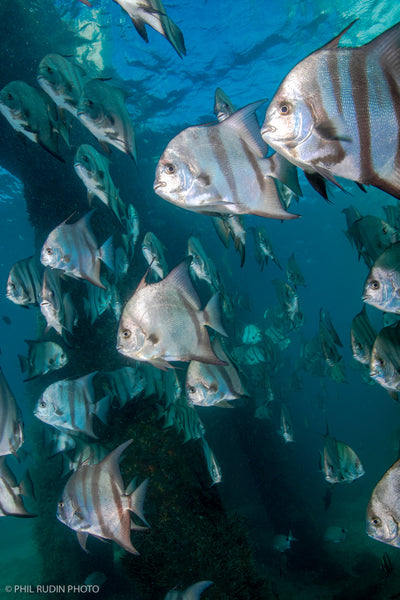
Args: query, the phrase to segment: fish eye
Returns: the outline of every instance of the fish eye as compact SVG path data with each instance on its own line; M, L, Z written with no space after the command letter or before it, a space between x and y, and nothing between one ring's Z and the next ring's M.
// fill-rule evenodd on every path
M370 284L370 288L374 290L378 290L380 288L380 284L379 281L375 280L372 280Z
M381 366L385 365L384 364L384 360L382 358L378 357L377 358L377 363Z
M58 507L62 509L64 507L64 503L63 501L59 501L58 506Z
M380 518L376 516L374 518L373 516L372 522L375 526L379 527L380 526L382 522Z
M194 394L196 390L195 387L191 386L188 389L189 394Z
M387 231L387 227L383 227L382 230L383 233L386 234L388 230Z
M14 99L13 95L9 92L7 94L7 98L8 100L12 100Z
M164 170L166 174L174 174L176 170L175 166L173 164L169 163L164 166Z
M89 99L86 99L85 104L90 107L93 106L93 101Z
M40 406L41 408L45 408L46 406L46 402L43 400L40 401Z
M46 67L48 73L51 74L53 73L53 69L49 66Z
M122 332L122 336L126 339L128 339L131 335L131 331L128 329L124 329Z
M16 288L15 284L13 283L9 283L9 288L13 290Z
M51 255L53 254L53 250L49 247L48 246L45 250L45 251L47 255Z
M82 159L84 162L88 162L88 158L87 155L83 155L82 158Z
M285 116L291 113L290 107L288 103L282 103L279 108L279 112L280 114Z
M357 342L356 347L358 350L361 350L363 347L361 343L359 342Z

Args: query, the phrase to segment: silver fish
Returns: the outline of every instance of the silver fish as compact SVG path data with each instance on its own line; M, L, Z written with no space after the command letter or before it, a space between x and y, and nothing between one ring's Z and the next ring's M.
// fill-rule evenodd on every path
M169 41L176 51L179 56L186 55L186 52L183 35L178 27L168 16L161 0L114 0L124 10L128 13L136 30L145 41L148 42L148 38L145 25L148 25L165 37Z
M377 334L368 317L365 304L362 311L357 315L354 318L351 325L351 345L354 359L366 365L369 365L372 351L372 348L376 338Z
M282 268L276 256L271 242L268 236L264 227L257 227L259 228L250 227L254 237L255 252L256 260L258 263L262 272L264 266L268 264L268 260L269 258L274 261L277 266L281 269Z
M230 407L227 401L237 399L248 394L243 384L235 367L223 349L219 340L215 338L212 343L212 348L215 354L220 360L225 362L225 365L208 364L192 360L189 364L187 372L185 385L187 398L190 404L201 406L215 406Z
M388 390L391 396L397 399L396 393L400 391L400 324L392 326L384 327L377 336L373 344L370 361L370 377L383 387Z
M40 266L36 257L34 256L17 261L12 267L9 273L7 281L7 288L6 295L8 299L15 303L23 306L34 305L38 305L40 301L39 296L41 288L41 281Z
M377 484L374 489L368 504L366 518L366 533L372 538L376 540L398 548L400 547L400 529L399 525L400 521L399 499L400 471L400 459L389 468Z
M79 119L100 142L109 143L130 156L136 161L136 151L135 132L125 105L125 101L129 94L120 88L114 87L99 79L94 79L85 83L80 98L77 109L77 115Z
M103 287L94 286L89 282L87 282L87 298L83 297L83 304L86 315L91 325L108 309L111 308L112 298L112 289L116 287L109 284L104 277L99 278L103 286Z
M142 249L143 255L149 265L150 271L155 273L159 279L163 279L168 274L168 266L164 254L165 246L160 241L154 233L150 231L145 234L142 244Z
M158 163L153 187L156 193L166 200L181 207L200 213L213 215L226 214L254 214L270 218L285 219L293 219L299 216L287 212L282 205L275 182L276 178L293 189L296 193L300 193L295 168L277 154L264 159L267 148L260 136L259 125L254 111L264 102L256 102L237 111L223 121L215 124L190 127L178 134L168 145Z
M203 450L207 465L208 470L213 483L210 485L212 485L222 482L222 474L221 469L212 450L207 442L203 436L201 440Z
M192 260L190 264L190 271L199 279L206 281L210 286L213 291L217 291L219 288L219 280L215 265L211 258L208 257L198 237L191 235L188 241L188 255L192 257Z
M93 379L97 372L94 372L74 380L63 380L57 381L46 388L37 403L34 414L38 419L66 433L75 434L82 433L92 438L97 438L93 428L93 417L95 416L105 423L110 405L110 400L107 396L95 402L93 383Z
M330 436L328 428L324 440L324 449L321 461L321 469L327 482L332 484L341 483L350 483L356 479L364 475L365 471L357 454L346 444Z
M295 441L294 439L293 428L291 418L288 409L283 403L281 406L281 413L279 434L281 435L285 443L290 443Z
M122 235L124 246L127 253L132 259L134 255L135 248L139 235L139 217L137 212L133 204L129 204L127 213L126 224L127 233Z
M69 293L63 293L61 288L60 273L63 271L46 267L44 273L42 286L40 294L40 309L42 314L45 318L47 323L47 329L54 328L58 334L64 336L65 332L72 333L73 328L76 323L76 311Z
M386 222L397 231L400 231L400 214L399 207L396 205L388 205L382 207L385 213Z
M320 310L320 322L323 323L326 329L335 345L343 347L343 345L335 328L331 319L329 312L325 308L321 307Z
M178 433L184 436L183 444L192 440L200 439L204 438L205 432L205 428L195 408L189 405L184 397L180 397L165 410L165 428L174 427Z
M94 211L92 210L72 225L63 222L52 231L44 243L41 252L41 261L43 265L62 270L69 276L86 279L95 285L104 288L100 280L100 259L112 270L114 269L114 257L112 241L112 236L99 248L91 229L90 218Z
M106 394L110 396L117 403L119 408L122 408L127 403L141 394L145 388L145 378L138 366L129 366L101 374L106 378L107 382L103 388Z
M273 282L278 299L281 306L287 314L292 322L294 323L297 318L297 316L300 312L299 302L299 298L296 290L293 285L284 281L280 280L273 280Z
M54 342L48 341L25 340L29 349L27 358L18 354L22 373L27 372L28 377L24 381L30 380L34 378L62 368L68 363L68 357L63 348Z
M245 258L246 230L244 226L243 218L239 215L222 215L221 217L215 218L213 220L215 226L216 219L221 220L221 226L226 229L227 234L226 235L231 237L234 243L235 250L238 251L241 258L241 268L244 264Z
M272 541L273 549L279 552L285 552L291 548L291 543L294 541L299 541L295 538L294 538L291 531L287 535L283 534L278 534L274 535L273 542Z
M387 312L396 313L400 313L400 242L397 242L388 248L377 258L372 267L365 282L362 299L369 304Z
M28 495L29 491L23 480L18 485L15 476L12 472L7 464L5 456L0 456L0 516L10 516L28 518L36 517L38 515L28 512L24 504L22 497Z
M265 142L297 166L301 167L312 181L315 174L336 183L335 175L363 184L375 186L400 199L400 181L397 161L398 151L398 126L397 110L400 80L397 55L400 33L399 23L363 46L354 48L338 46L340 39L351 25L347 27L331 41L298 63L284 79L268 107L261 133Z
M218 306L219 299L217 293L212 297L204 310L200 310L200 300L189 277L189 260L186 259L171 271L166 278L157 283L146 284L144 277L135 292L124 308L119 327L117 339L117 351L136 360L147 361L160 368L170 368L169 361L184 361L197 360L214 364L222 364L212 350L205 324L226 336L220 317Z
M305 278L295 258L294 252L288 259L286 269L286 276L288 280L294 287L300 286L306 286Z
M183 591L179 591L175 589L168 592L164 599L165 600L199 600L202 593L205 590L214 583L211 581L200 581L187 588Z
M399 241L399 233L390 225L381 219L373 215L366 215L355 221L348 229L347 235L353 242L359 253L363 258L369 269L375 260L381 255L384 250L397 241Z
M72 115L77 116L77 105L82 92L84 81L86 74L83 68L79 65L58 54L47 54L41 61L38 68L37 81L40 86L52 99L59 108L69 111Z
M22 415L10 388L3 373L2 369L0 369L0 456L6 455L11 453L15 455L17 451L23 443L24 439Z
M319 331L321 347L323 355L328 365L328 366L332 367L339 363L343 358L338 352L337 347L330 331L323 320L320 319L319 327Z
M136 529L144 529L131 523L130 512L134 512L147 525L143 513L143 506L148 480L146 480L133 491L129 485L125 491L119 467L119 461L122 453L133 441L129 440L119 446L104 458L100 463L93 465L83 464L69 478L58 503L57 512L58 520L76 532L81 547L86 550L87 535L92 535L100 539L113 540L128 552L138 554L131 542L130 535L131 528Z
M98 198L111 209L120 222L126 217L126 208L119 195L119 192L113 182L109 171L110 161L89 144L82 144L78 149L75 155L74 162L75 171L83 182L88 192L89 206L94 195Z
M54 119L58 118L54 112L52 120L51 115L52 108L50 105L51 100L43 92L36 89L22 81L13 81L6 85L0 92L0 111L17 133L21 133L33 142L38 144L60 161L65 162L59 153L58 144L58 136L54 124Z
M235 112L235 108L228 96L224 93L222 89L218 87L215 91L214 108L214 113L219 121L222 121Z

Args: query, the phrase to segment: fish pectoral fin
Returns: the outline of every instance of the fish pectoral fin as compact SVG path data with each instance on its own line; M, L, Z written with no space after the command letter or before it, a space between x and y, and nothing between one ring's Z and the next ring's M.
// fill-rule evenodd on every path
M131 17L132 22L136 30L145 42L148 43L148 37L147 32L145 26L145 22L141 19L133 17Z
M342 124L339 120L336 124L334 120L327 120L316 125L314 129L324 140L331 141L337 141L352 142L352 138L348 136L340 134L338 127Z
M343 187L328 170L323 167L314 164L313 163L312 168L323 177L338 187L344 192L347 194L348 193Z
M206 173L200 173L196 178L196 180L201 186L206 187L210 186L211 184L211 180L210 176Z
M158 9L148 6L145 5L138 2L137 7L141 9L145 12L149 14L154 15L167 16L166 13Z

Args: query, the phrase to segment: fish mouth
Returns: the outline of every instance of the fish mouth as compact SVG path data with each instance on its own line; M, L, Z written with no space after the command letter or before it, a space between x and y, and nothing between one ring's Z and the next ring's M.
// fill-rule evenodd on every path
M276 131L276 127L275 127L271 125L267 125L261 129L261 136L263 136L265 134L272 133Z
M161 187L166 187L166 183L164 182L160 182L158 183L154 183L153 188L155 190L156 190Z

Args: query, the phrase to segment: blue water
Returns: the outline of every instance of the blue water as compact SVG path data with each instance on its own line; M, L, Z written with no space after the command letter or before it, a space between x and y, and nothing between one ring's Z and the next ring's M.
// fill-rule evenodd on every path
M400 437L398 406L379 385L365 385L351 363L350 322L362 308L362 288L368 270L344 235L346 224L342 210L352 204L363 214L384 215L381 207L398 201L372 187L364 194L350 182L343 182L347 193L330 187L330 204L320 198L299 174L304 196L292 210L302 218L284 223L245 215L245 228L265 226L282 266L293 252L308 284L298 290L305 321L301 329L290 334L291 344L282 354L282 366L275 380L282 389L300 351L300 344L317 333L320 307L327 309L342 340L347 383L338 384L325 377L323 382L303 371L303 389L283 393L292 417L296 443L285 445L278 436L279 408L274 408L271 421L254 419L254 399L242 400L238 409L198 409L222 470L222 482L214 487L228 516L239 515L249 536L254 571L269 583L267 598L294 599L378 599L398 597L400 560L398 550L369 539L365 532L365 510L375 484L398 456ZM148 28L149 44L145 44L118 5L110 0L93 0L92 10L76 0L35 1L23 8L33 19L32 39L47 22L46 51L69 54L63 37L51 24L51 17L77 35L74 54L93 77L106 77L129 92L127 106L137 134L138 167L115 149L111 155L111 173L124 201L135 203L141 222L141 234L136 252L134 277L123 285L127 300L147 267L139 249L144 232L152 230L165 245L169 269L184 258L189 235L200 235L205 250L213 259L231 294L245 290L251 301L251 311L242 311L235 327L249 322L265 328L264 311L278 303L272 281L285 276L271 261L261 273L255 259L252 235L248 232L244 267L232 246L226 251L217 237L209 217L184 211L155 196L152 188L156 163L170 139L187 126L213 121L214 88L222 87L237 108L257 100L271 98L286 73L299 61L357 19L343 39L343 44L362 45L400 20L400 5L392 0L246 1L221 0L165 2L166 10L184 34L187 56L180 59L165 38ZM91 597L161 599L174 585L182 589L199 579L213 578L215 584L201 595L205 599L225 598L224 561L201 573L198 565L186 565L184 553L197 544L188 529L184 542L172 538L170 555L166 541L162 567L151 559L151 543L141 549L140 534L134 534L142 554L127 566L117 549L95 547L89 559L80 548L74 533L55 521L55 504L43 509L39 501L47 492L40 488L36 504L31 498L29 506L37 513L46 510L46 530L35 527L35 519L0 518L0 599L13 596L5 590L11 584L15 597L26 598L28 590L13 586L75 583L74 565L68 576L68 560L91 561L84 577L96 569L98 560L109 568L107 586ZM1 123L11 152L2 151L5 165L0 171L0 212L2 228L0 243L0 274L4 292L8 273L14 262L38 252L45 236L77 207L85 206L85 192L72 167L73 152L82 141L98 145L79 124L73 124L71 153L65 150L66 166L42 154L45 150L17 138L7 123ZM23 310L11 302L0 296L0 317L9 317L10 324L0 318L0 363L25 417L27 463L31 452L36 472L50 464L45 457L40 464L40 439L31 411L47 381L24 385L17 356L27 352L25 341L44 334L36 309ZM349 485L336 485L328 511L321 501L328 487L318 467L327 422L332 435L354 447L365 468L365 476ZM56 194L46 225L35 230L29 222L24 193L36 178L37 189L59 185L60 200ZM33 85L40 57L18 48L23 60L16 60L10 49L9 60L16 71L11 77L5 55L0 87L17 77ZM144 511L153 517L151 536L167 536L155 501L156 492L150 493ZM325 529L332 524L349 529L346 540L338 545L321 541ZM274 534L287 534L290 528L297 541L284 555L272 549ZM384 579L379 562L386 551L395 570ZM115 345L115 335L103 336L104 362ZM251 586L230 600L252 600L259 597ZM377 329L381 327L381 313L372 309L368 312ZM82 597L83 592L57 592L53 597ZM322 385L326 388L325 411L318 402ZM90 361L103 369L101 349ZM171 463L171 480L184 477ZM224 547L224 559L229 563L233 547ZM11 31L3 31L3 39L13 46ZM56 479L53 488L61 490L66 480ZM35 215L40 212L40 197L34 198ZM30 172L28 155L38 160ZM46 543L60 552L45 553ZM177 446L184 456L190 444ZM51 597L35 589L36 598ZM84 344L86 332L80 332L80 345ZM62 555L63 543L71 554ZM165 434L160 421L160 441ZM82 375L69 370L68 377Z

